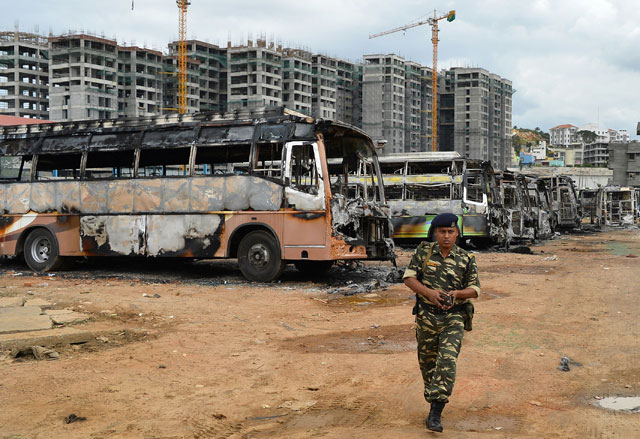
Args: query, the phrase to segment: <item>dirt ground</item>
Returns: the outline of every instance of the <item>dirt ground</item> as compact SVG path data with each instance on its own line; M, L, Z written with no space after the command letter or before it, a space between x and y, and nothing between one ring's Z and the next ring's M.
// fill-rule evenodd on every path
M5 352L0 353L0 439L63 438L417 438L438 436L468 438L635 438L640 433L640 414L609 411L596 406L602 396L640 396L640 229L564 235L531 247L533 255L486 251L476 253L483 292L476 305L473 331L465 334L454 393L443 414L444 433L428 432L423 425L427 410L415 350L412 295L402 283L345 296L345 286L361 284L385 273L389 264L369 263L352 273L338 267L321 279L307 281L293 269L288 268L279 284L245 284L233 262L168 263L100 260L51 276L32 276L23 265L11 261L0 268L0 295L45 299L92 316L90 321L75 327L93 331L97 337L90 343L58 347L59 360L14 359ZM405 267L412 252L400 250L399 266ZM562 356L570 358L570 372L559 371ZM87 419L66 424L64 418L73 414Z

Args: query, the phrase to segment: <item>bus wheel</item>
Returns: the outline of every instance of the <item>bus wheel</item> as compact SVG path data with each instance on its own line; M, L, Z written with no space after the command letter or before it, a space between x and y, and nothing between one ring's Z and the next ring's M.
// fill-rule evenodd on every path
M285 265L281 257L281 253L276 241L270 233L263 231L253 231L242 238L238 248L238 261L241 272L249 281L267 282L271 281L279 277Z
M325 274L330 270L334 263L334 261L318 261L300 260L294 262L296 269L300 272L310 276L319 276Z
M25 241L23 250L24 258L28 266L35 272L44 272L56 270L62 266L64 260L59 254L58 244L56 238L47 229L39 228L30 232Z

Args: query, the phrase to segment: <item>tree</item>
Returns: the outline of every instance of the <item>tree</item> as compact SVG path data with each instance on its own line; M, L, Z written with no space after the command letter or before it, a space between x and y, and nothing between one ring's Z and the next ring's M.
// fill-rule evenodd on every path
M517 135L516 135L512 137L512 145L514 150L519 157L522 147L525 143L524 139Z
M587 144L591 144L596 142L598 136L595 132L587 130L579 130L581 131L577 131L576 135L583 143Z

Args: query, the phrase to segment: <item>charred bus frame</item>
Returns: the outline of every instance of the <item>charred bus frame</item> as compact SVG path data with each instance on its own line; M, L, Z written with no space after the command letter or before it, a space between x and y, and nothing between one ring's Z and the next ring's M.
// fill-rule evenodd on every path
M280 107L248 111L116 120L70 122L2 128L0 132L0 154L4 170L0 184L0 255L23 255L31 268L39 272L58 268L65 257L92 256L131 256L208 258L237 258L242 272L249 280L268 281L277 278L286 262L294 262L300 269L326 267L337 259L393 259L389 217L376 153L371 139L361 130L338 122L313 119ZM371 188L359 198L352 198L346 189L332 191L328 159L339 164L333 166L347 185L351 171L364 165Z
M496 196L493 170L489 162L462 158L456 153L433 153L392 154L379 158L384 180L385 193L391 211L394 239L423 239L427 237L432 219L441 212L451 212L458 215L461 239L483 240L490 237L489 222L489 205Z

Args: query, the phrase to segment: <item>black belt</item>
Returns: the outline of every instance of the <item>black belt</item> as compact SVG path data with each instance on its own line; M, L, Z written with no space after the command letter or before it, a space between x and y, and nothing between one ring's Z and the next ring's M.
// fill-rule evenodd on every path
M443 315L464 311L464 304L458 304L448 309L442 309L434 305L428 304L421 300L417 300L421 308L426 312L437 315Z

